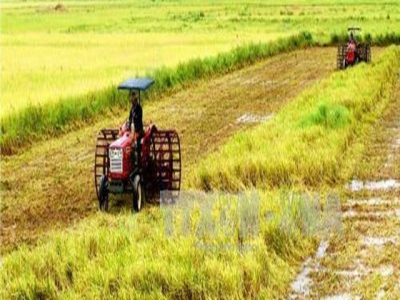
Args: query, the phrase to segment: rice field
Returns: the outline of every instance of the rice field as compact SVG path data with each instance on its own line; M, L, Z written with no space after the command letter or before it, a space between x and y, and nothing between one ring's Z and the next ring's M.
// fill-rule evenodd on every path
M1 2L0 145L2 152L0 164L1 261L0 276L0 299L273 299L334 297L399 298L400 294L397 238L399 189L384 191L349 191L349 181L387 178L400 181L397 164L400 51L400 39L400 4L396 1L299 0L236 2L224 0L181 1L75 0L56 1L44 0L5 0ZM183 195L194 194L189 205L162 206L147 204L139 214L131 213L127 197L112 197L109 213L99 212L93 182L93 158L98 129L116 127L126 119L128 108L124 94L115 92L115 85L123 79L137 75L153 76L156 81L144 101L144 123L154 122L159 128L175 128L181 139L183 170ZM372 43L372 62L341 71L336 70L336 44L347 39L346 26L361 25L364 40ZM381 242L377 234L391 241L374 249L371 244ZM341 275L357 271L355 281ZM363 199L377 195L386 199ZM248 207L247 199L257 200Z
M394 46L384 52L385 61L379 59L370 66L361 66L356 69L348 70L347 74L339 73L333 75L314 89L310 88L301 98L285 107L277 117L275 122L271 122L258 127L255 131L242 133L237 135L223 147L219 153L215 153L202 162L193 177L193 185L197 188L208 190L225 190L236 191L253 187L271 188L282 185L308 186L315 187L325 184L337 184L346 175L345 168L342 164L343 154L362 130L362 125L375 114L379 114L381 105L386 106L382 99L389 99L397 79L396 73L399 69L400 53ZM236 157L231 153L246 153L247 155ZM370 85L360 88L367 79Z
M191 87L162 98L158 101L144 101L144 124L151 122L162 128L178 128L182 149L183 171L182 184L187 188L189 175L204 158L227 142L236 132L253 127L259 123L236 122L244 115L275 115L285 104L294 100L298 93L333 73L334 67L328 63L335 59L334 48L318 48L316 49L298 50L291 53L279 55L240 70L225 75L213 80L201 80ZM3 230L0 236L3 251L7 252L16 249L21 243L34 244L40 237L57 228L65 228L94 213L98 210L96 198L93 188L93 150L97 131L101 128L113 128L127 116L127 105L108 114L92 125L44 142L35 144L17 155L3 157L0 166L1 171L0 176L3 180L1 209ZM209 91L214 91L213 96L214 101L210 101ZM268 90L264 85L265 80L270 82ZM248 91L245 99L243 92L244 86ZM317 55L319 58L317 63L312 63ZM46 165L49 156L53 162ZM243 81L245 85L238 85L237 81ZM50 188L60 185L64 188ZM120 211L117 205L113 210Z
M32 248L24 246L4 256L1 279L4 288L0 290L3 298L62 298L69 299L83 296L89 298L189 298L251 298L255 297L280 298L289 293L289 285L301 261L312 253L321 233L304 231L308 211L303 209L304 197L281 197L290 190L303 193L307 192L299 181L290 185L276 184L266 189L262 182L252 181L253 188L258 189L260 205L254 217L260 225L256 234L249 239L241 236L240 223L231 224L232 235L226 235L227 227L219 222L221 215L229 215L235 220L236 205L227 207L225 198L212 202L211 219L215 221L217 235L198 237L199 213L196 209L190 214L188 232L171 236L166 233L162 207L149 207L137 215L121 212L116 215L94 214L69 229L52 232ZM331 187L331 172L349 178L355 160L360 158L359 145L373 122L379 118L392 100L399 67L399 48L393 46L386 50L376 62L333 75L317 83L315 87L302 92L297 99L283 107L273 121L256 126L247 136L255 143L272 143L284 148L287 141L294 141L295 149L304 148L300 143L305 143L318 153L330 153L320 156L324 167L319 169L329 175L320 177L321 183L314 180L314 169L320 162L306 152L298 152L303 163L299 164L301 173L292 172L294 177L309 183L309 191L318 191L321 196L330 188L341 190L336 186ZM259 159L258 152L264 148L248 142L242 132L228 141L221 149L203 160L206 166L216 165L207 162L222 153L223 157L219 158L219 168L223 174L243 150L234 148L246 146L249 159ZM258 167L271 178L279 178L279 168L259 162ZM373 84L355 98L349 97L358 91L359 82L368 75ZM209 172L206 177L212 182L236 183L229 178L225 178L218 173ZM274 140L286 119L291 119L294 124L279 141ZM248 168L236 168L244 182L253 175L252 164L247 164ZM325 114L318 100L321 95L343 94L339 100L327 97L324 104L329 108ZM347 154L339 166L348 166L336 171L338 158L342 152ZM193 166L195 171L204 172L204 163ZM178 213L174 223L180 229L181 217ZM241 245L253 245L248 251L242 251ZM53 145L44 146L44 151L51 151L55 149ZM69 163L69 172L83 161L76 164ZM343 95L344 82L348 82L348 91ZM270 135L265 135L265 126L269 127ZM337 110L329 110L339 105L344 108ZM200 206L206 204L196 200L195 205ZM226 244L233 248L225 249ZM60 177L59 182L66 180ZM80 194L87 195L81 190Z
M190 58L207 57L249 42L265 42L292 35L302 31L308 31L312 33L316 41L328 42L331 33L343 33L348 25L359 24L364 31L376 35L400 31L400 9L398 1L386 1L381 4L365 1L317 1L312 2L296 0L243 3L232 5L227 1L187 1L183 2L133 1L12 1L6 0L2 2L1 19L1 109L0 116L12 114L27 106L63 99L63 101L114 85L126 77L145 73L163 66L173 66Z

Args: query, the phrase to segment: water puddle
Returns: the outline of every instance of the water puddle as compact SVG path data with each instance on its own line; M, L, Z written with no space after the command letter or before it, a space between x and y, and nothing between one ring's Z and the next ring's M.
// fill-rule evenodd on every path
M304 261L301 268L301 271L296 278L291 284L292 293L289 299L298 299L298 297L305 297L309 294L312 283L312 281L309 275L312 271L315 272L319 270L320 268L319 260L323 258L326 254L327 249L329 245L328 241L321 241L321 242L316 252L314 261L310 258Z
M394 179L387 179L389 180L373 181L367 181L365 182L357 180L352 180L350 184L347 186L351 191L370 190L384 190L400 188L400 182Z
M236 119L235 123L237 124L244 123L260 123L268 121L274 118L274 114L264 115L259 115L245 114Z
M329 245L328 241L322 241L317 250L316 255L316 259L320 260L321 259L326 255L326 251L329 246Z
M385 295L385 291L381 289L382 290L379 290L378 294L377 292L376 300L379 300L384 299Z
M364 237L362 243L363 245L370 246L383 246L387 244L396 244L397 238L398 237Z
M380 270L379 268L379 273L384 277L392 276L394 272L394 267L392 265L389 265L385 266L381 266Z
M344 212L343 214L343 218L347 219L354 218L378 218L391 217L395 216L396 217L400 217L400 209L399 209L384 211L362 212L359 212L351 209L349 210Z
M357 279L359 279L363 276L364 276L376 273L380 274L383 277L387 277L392 276L394 272L394 268L393 265L385 265L378 268L369 268L364 265L360 262L357 262L357 266L356 269L352 270L341 270L335 271L335 274L339 276L348 277L353 277Z
M338 270L340 271L336 271L335 274L340 276L347 277L354 277L358 278L365 274L357 270Z
M364 200L359 200L349 199L345 204L345 205L350 206L374 206L385 205L389 205L394 204L392 205L400 204L400 203L399 199L396 198L392 200L386 200L379 198L370 198L372 199Z
M296 278L294 282L292 282L291 286L292 292L295 294L289 299L294 299L298 298L294 295L299 295L306 296L309 294L310 290L311 280L309 276L311 269L308 265L310 264L311 260L311 258L309 258L303 263L301 271Z

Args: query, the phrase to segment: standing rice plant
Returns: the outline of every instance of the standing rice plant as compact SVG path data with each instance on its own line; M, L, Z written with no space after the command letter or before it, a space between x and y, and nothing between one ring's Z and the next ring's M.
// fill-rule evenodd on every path
M65 232L56 234L47 242L42 243L32 249L23 247L3 257L0 279L0 295L2 299L15 299L19 298L36 299L40 298L51 299L100 298L104 299L127 298L164 298L168 299L209 298L238 299L262 296L269 298L283 297L299 262L310 254L315 245L313 238L304 234L299 223L302 214L297 208L302 198L292 196L290 201L282 200L281 192L259 193L259 207L255 210L249 205L249 211L256 219L251 219L259 224L252 235L243 235L243 219L239 218L238 209L242 202L236 202L232 205L227 205L228 198L224 196L218 197L211 204L208 216L212 226L205 231L199 231L203 210L199 213L202 203L193 199L195 204L187 216L190 226L188 231L179 231L182 221L182 214L174 214L174 234L168 235L165 230L165 219L160 208L151 208L139 215L121 214L117 216L98 214L86 220L76 228ZM227 227L231 233L227 235Z
M382 46L399 45L400 43L400 33L393 32L389 32L377 34L372 34L368 32L362 34L358 37L356 33L356 39L360 42L368 44L372 46L379 46L384 47ZM330 34L329 42L327 46L331 45L335 46L341 44L343 44L349 41L349 33L345 31L338 32L334 32Z
M228 190L235 191L251 187L264 188L286 185L301 185L317 187L327 183L332 184L340 180L340 170L347 149L370 121L376 117L374 109L383 103L387 103L397 78L397 74L400 63L400 49L395 46L388 48L380 60L335 74L304 93L281 110L273 121L262 124L249 132L240 132L235 136L218 152L211 155L201 163L198 170L191 175L191 186L205 190Z
M0 145L3 155L11 154L18 149L46 136L54 136L77 127L91 122L111 110L125 106L125 94L118 92L114 86L95 93L90 93L82 97L66 98L54 103L48 103L28 106L28 107L2 118L0 126ZM146 75L155 79L155 83L148 97L153 100L163 93L181 88L197 80L209 78L218 75L224 74L243 67L276 54L310 46L314 44L311 34L304 32L295 36L268 43L250 44L243 45L216 56L202 59L193 59L174 68L163 67Z

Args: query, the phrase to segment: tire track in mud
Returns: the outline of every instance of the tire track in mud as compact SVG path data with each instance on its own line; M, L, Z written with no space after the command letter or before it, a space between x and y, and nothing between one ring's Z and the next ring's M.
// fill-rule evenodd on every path
M348 199L342 204L343 233L332 238L324 256L307 261L302 269L307 271L305 276L301 273L292 285L292 293L289 299L400 299L400 76L394 94L395 99L389 106L385 114L371 133L362 162L356 171L357 180L352 180L346 187Z
M207 81L202 81L187 89L153 102L144 104L144 122L152 121L160 128L176 128L181 138L183 169L183 184L186 175L197 162L207 154L217 149L230 137L239 130L253 126L261 121L267 121L284 105L295 98L300 92L310 86L316 81L327 76L334 71L336 60L336 48L313 48L276 56L236 72ZM82 129L36 145L21 154L2 158L1 165L1 227L2 253L10 251L22 243L32 243L55 230L71 226L83 218L98 211L93 182L93 165L95 141L98 131L102 128L116 128L126 117L129 109L128 100L126 111L110 111L103 120ZM119 201L113 211L118 211L118 203L129 209L129 204Z

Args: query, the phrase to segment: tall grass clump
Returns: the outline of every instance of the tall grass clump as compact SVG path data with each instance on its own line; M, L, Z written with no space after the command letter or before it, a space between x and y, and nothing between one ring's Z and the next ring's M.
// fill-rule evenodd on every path
M385 33L375 34L367 33L360 35L361 36L356 35L356 39L360 42L368 44L372 46L383 46L396 45L400 45L400 33L396 32L387 32ZM328 46L341 44L349 41L349 33L345 31L335 32L331 33L329 41Z
M369 64L365 64L333 75L300 95L297 100L292 102L282 109L275 119L268 123L261 124L252 130L238 133L218 152L211 155L201 163L198 170L192 174L190 182L192 186L206 190L239 190L250 187L264 188L285 185L301 185L317 187L323 184L331 184L340 180L340 171L348 149L365 126L377 117L379 113L378 107L389 101L392 90L397 79L397 74L400 63L400 48L393 46L386 50L382 58Z
M77 127L82 124L91 122L95 119L116 109L126 106L125 94L117 92L116 87L110 87L102 91L75 98L66 98L54 103L48 103L30 106L14 113L1 118L0 131L0 146L3 154L11 154L20 147L47 136L54 136ZM163 67L146 75L155 79L155 83L149 95L149 99L155 99L163 93L180 88L198 79L210 78L214 76L227 73L244 67L262 59L281 53L315 45L311 34L304 32L294 36L268 43L248 44L237 47L228 52L219 54L215 57L210 57L202 59L193 59L174 68Z
M284 197L277 192L259 193L259 210L252 210L259 225L251 236L241 234L240 223L237 217L238 201L227 207L227 198L221 197L212 202L212 214L202 215L201 201L195 201L195 206L188 216L189 229L185 231L178 231L182 222L179 212L173 217L173 233L167 236L164 215L160 207L152 207L138 215L124 214L114 215L98 214L82 222L77 228L53 235L50 240L30 249L23 247L3 257L0 278L0 298L5 299L74 299L78 298L95 299L143 298L152 299L193 299L216 298L231 299L254 298L283 298L300 262L312 252L316 244L312 237L301 230L304 217L301 208L301 197ZM210 226L200 227L204 215L210 218L208 225L214 224L211 231ZM229 220L224 224L219 220ZM208 228L202 232L200 228Z
M180 87L197 79L213 77L213 76L228 73L254 63L263 59L285 52L289 52L301 48L309 47L314 45L313 36L307 32L303 32L298 35L280 39L274 42L266 43L251 43L240 46L228 52L219 54L215 57L211 57L202 59L193 59L186 63L181 63L175 68L161 68L148 76L155 78L156 83L154 88L152 88L153 93L162 92L170 88Z

